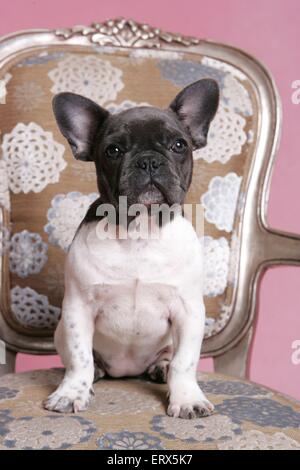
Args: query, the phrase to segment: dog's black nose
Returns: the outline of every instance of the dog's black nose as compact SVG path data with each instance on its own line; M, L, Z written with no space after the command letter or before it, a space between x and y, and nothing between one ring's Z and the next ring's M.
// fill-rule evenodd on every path
M151 156L153 157L145 157L138 160L136 164L137 167L149 173L150 173L156 170L163 164L158 157Z

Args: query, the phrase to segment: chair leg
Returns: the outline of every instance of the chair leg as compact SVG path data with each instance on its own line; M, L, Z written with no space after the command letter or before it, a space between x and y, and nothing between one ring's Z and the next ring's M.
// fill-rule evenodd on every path
M16 353L13 351L6 349L3 359L4 359L0 364L0 377L8 373L12 373L15 372Z
M249 348L251 342L252 336L252 328L250 328L246 335L243 338L235 347L223 354L214 358L215 371L224 374L229 375L240 378L247 378L247 363Z

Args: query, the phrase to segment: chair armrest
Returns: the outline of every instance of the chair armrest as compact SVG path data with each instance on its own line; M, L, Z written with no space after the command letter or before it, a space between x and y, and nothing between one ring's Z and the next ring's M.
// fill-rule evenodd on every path
M265 227L264 232L264 237L263 244L265 253L266 265L291 265L300 266L300 236L295 234L281 231L267 227Z

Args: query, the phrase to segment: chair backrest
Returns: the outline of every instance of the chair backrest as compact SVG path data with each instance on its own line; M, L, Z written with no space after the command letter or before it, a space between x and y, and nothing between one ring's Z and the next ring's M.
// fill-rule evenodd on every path
M254 319L256 286L260 271L277 256L268 248L265 214L270 174L280 129L280 104L273 81L264 67L241 50L208 41L168 33L130 20L119 19L96 24L55 31L37 30L13 34L0 40L0 114L2 156L0 161L1 243L1 294L0 333L11 349L40 353L53 352L52 334L59 317L63 293L63 268L66 252L76 229L90 204L98 196L93 164L75 161L54 120L51 104L53 95L62 91L72 91L89 97L113 112L144 103L165 108L182 87L203 77L211 77L218 81L221 92L220 107L209 131L208 146L194 153L194 177L186 202L201 203L204 211L205 221L203 242L205 255L205 302L207 310L206 332L203 350L203 356L218 356L233 348L247 333Z

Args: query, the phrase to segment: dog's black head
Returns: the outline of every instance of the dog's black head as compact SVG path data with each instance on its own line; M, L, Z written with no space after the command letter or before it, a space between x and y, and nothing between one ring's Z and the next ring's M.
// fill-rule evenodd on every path
M127 196L128 204L141 203L148 205L155 203L182 204L191 181L193 163L192 150L205 146L210 123L216 113L219 97L218 85L212 79L202 79L188 86L177 95L168 109L162 110L152 107L136 107L116 114L112 114L87 98L71 93L59 93L53 100L54 113L60 129L68 141L76 159L95 162L99 189L103 201L117 205L119 196Z

